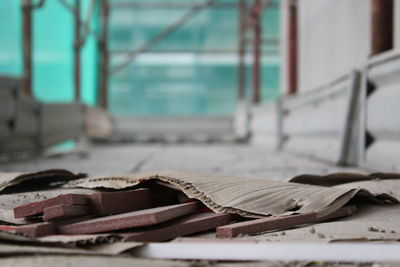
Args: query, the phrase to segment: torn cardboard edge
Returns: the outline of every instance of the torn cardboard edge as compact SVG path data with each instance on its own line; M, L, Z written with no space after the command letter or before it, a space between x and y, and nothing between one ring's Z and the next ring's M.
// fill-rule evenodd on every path
M34 244L0 244L0 257L9 256L32 255L97 255L95 256L117 255L127 250L143 245L144 244L138 243L128 242L130 243L117 243L100 246L94 246L90 249L79 248L73 247L59 247L49 244L42 244L38 246Z
M72 180L82 178L87 176L81 173L75 174L69 171L61 169L50 169L42 171L30 173L15 173L17 172L12 173L0 172L0 192L3 193L6 189L8 190L15 186L19 185L25 182L33 182L31 181L40 182L53 183L58 182L62 182L64 183Z
M122 189L132 187L149 180L159 180L170 184L180 190L190 198L197 199L213 211L219 213L232 213L251 218L259 218L272 215L277 216L287 215L310 212L317 212L321 217L329 215L344 205L357 195L377 203L392 202L399 202L396 198L383 194L373 195L368 191L361 188L347 189L326 187L268 180L258 180L245 178L172 171L161 171L141 174L118 175L99 177L89 177L72 181L63 186L68 187Z
M336 173L325 175L321 175L305 174L299 175L289 180L289 182L321 186L333 186L348 183L358 182L362 181L379 180L396 179L400 179L400 173L384 173L380 172L367 175L368 174L354 173L345 173Z
M25 244L29 245L40 244L40 246L46 245L51 246L73 247L80 246L89 247L94 245L105 244L110 244L115 243L121 241L124 237L117 233L86 234L84 235L53 235L42 237L29 237L19 233L1 230L0 231L0 243L18 244L20 245Z

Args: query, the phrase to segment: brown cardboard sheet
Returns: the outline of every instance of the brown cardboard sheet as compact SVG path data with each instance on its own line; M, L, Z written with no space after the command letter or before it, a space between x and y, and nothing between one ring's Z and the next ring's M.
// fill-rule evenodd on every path
M393 198L400 199L400 180L398 179L387 179L383 180L378 180L360 181L343 184L341 184L334 187L339 188L346 189L353 188L362 188L367 190L373 194L379 196L389 196Z
M247 241L251 240L261 242L320 242L324 243L329 242L400 242L400 224L398 223L400 212L400 204L394 204L384 205L377 203L368 203L360 200L356 202L358 209L357 214L349 217L310 225L283 231L274 231L267 233L250 236L244 236L234 239L240 241ZM394 197L398 197L400 193L400 180L393 179L389 180L374 180L348 183L335 186L335 187L354 188L367 188L371 193L380 195L386 192ZM215 234L206 233L196 235L195 238L206 239L215 238ZM187 238L180 238L186 241Z
M105 245L106 244L115 244L116 248L113 249L114 252L117 248L122 248L118 243L126 236L123 234L114 233L102 234L98 234L76 235L71 236L59 235L54 235L36 238L19 235L12 233L0 231L0 249L2 249L2 244L6 244L17 245L21 246L21 252L26 251L28 255L32 250L32 246L38 245L48 247L65 247L69 248L74 247L84 247L89 249L93 252L104 254L117 254L111 251L107 252L102 250L106 247ZM18 250L18 246L13 246L5 249ZM136 246L137 246L143 243L135 242ZM29 246L27 250L25 251L24 246ZM132 248L133 242L128 242L131 244L130 248ZM53 254L51 250L50 253L44 253L47 254ZM100 246L102 243L105 246ZM107 247L112 248L112 246L107 246ZM39 254L42 251L38 251Z
M88 251L81 249L71 248L71 246L63 248L63 247L57 245L61 242L57 243L53 242L44 242L38 239L34 238L26 237L21 235L17 235L12 233L0 231L0 258L6 256L20 255L41 254L53 255L58 254L73 254L77 255L84 254L96 254L94 250ZM63 243L66 245L68 243Z
M197 199L214 211L220 213L235 213L247 217L261 217L271 215L289 215L295 213L317 212L322 216L329 214L341 207L355 196L360 194L375 202L386 201L385 194L379 198L361 188L346 188L317 186L286 182L267 180L259 180L246 178L173 171L162 171L149 173L105 176L101 177L90 177L71 181L64 186L69 187L98 188L120 189L132 187L147 180L156 179L172 184L178 188L189 197ZM397 201L396 199L389 197L388 201Z

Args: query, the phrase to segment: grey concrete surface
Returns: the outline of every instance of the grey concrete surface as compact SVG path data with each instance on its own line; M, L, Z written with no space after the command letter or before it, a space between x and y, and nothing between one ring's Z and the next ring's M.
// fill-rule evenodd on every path
M91 146L85 156L78 154L68 154L58 157L38 158L26 161L4 163L0 164L0 171L8 171L28 172L52 168L62 168L78 172L84 172L90 175L119 174L163 170L178 170L238 176L253 178L286 180L298 175L306 173L319 174L326 174L339 171L363 171L353 168L344 168L287 153L280 153L271 148L264 146L237 144L141 144L124 143L126 144L102 145Z
M352 266L369 267L394 267L399 265L387 263L353 263L343 263L317 262L313 263L307 262L277 262L273 261L251 262L231 262L227 261L223 262L209 261L189 261L167 260L152 260L119 256L121 257L88 256L75 256L71 257L59 255L49 255L45 256L34 255L32 256L0 258L0 262L1 266L8 267L23 267L27 266L34 267L52 267L56 265L60 267L70 267L74 266L95 267L117 266L122 267L128 266L159 267L206 267L210 266L227 267L294 267L313 266L336 267L348 267Z

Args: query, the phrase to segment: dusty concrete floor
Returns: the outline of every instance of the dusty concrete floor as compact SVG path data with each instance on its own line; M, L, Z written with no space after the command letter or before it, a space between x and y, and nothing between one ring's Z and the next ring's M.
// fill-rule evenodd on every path
M252 178L285 180L304 173L323 174L340 171L362 171L354 168L343 168L326 163L285 153L278 153L270 148L261 146L237 144L137 144L126 143L128 144L100 145L94 145L90 146L86 155L74 154L67 154L63 156L47 158L39 158L21 162L5 163L0 164L0 171L34 171L51 168L64 168L72 171L85 172L91 175L118 174L162 170L179 170L239 176Z

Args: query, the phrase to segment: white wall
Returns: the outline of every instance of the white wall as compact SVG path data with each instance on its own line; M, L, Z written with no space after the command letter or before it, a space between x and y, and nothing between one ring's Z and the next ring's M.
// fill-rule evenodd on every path
M324 84L354 69L359 67L366 62L370 52L370 1L366 0L299 0L299 19L298 23L299 53L298 65L299 77L299 92L306 91Z
M395 0L394 3L395 12L394 13L395 18L394 19L395 21L394 30L395 48L400 48L400 2L399 0Z

